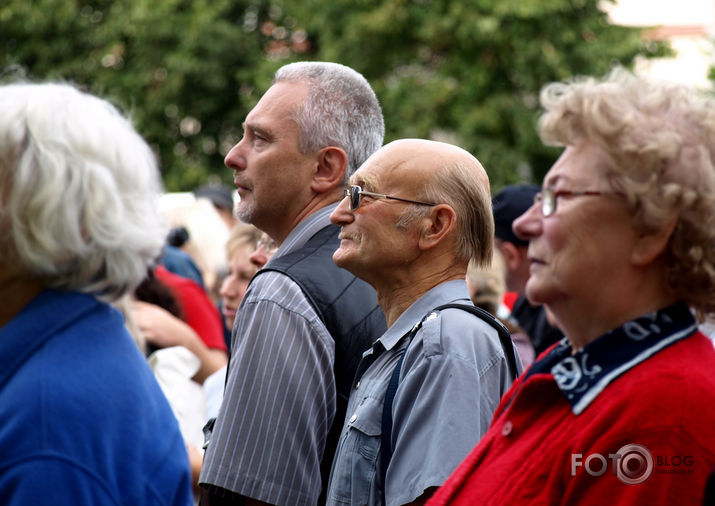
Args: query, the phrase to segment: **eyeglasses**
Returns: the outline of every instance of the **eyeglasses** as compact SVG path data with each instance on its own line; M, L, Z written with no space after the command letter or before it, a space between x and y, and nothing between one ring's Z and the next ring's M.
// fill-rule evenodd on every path
M551 215L556 211L558 197L564 196L568 197L585 196L593 196L610 195L612 194L596 191L556 191L550 188L546 188L534 195L534 204L540 205L542 214L545 218Z
M348 197L349 201L350 210L353 211L357 210L360 206L361 202L361 196L364 195L375 198L381 198L401 201L415 204L431 206L436 206L437 204L418 201L382 194L362 190L360 186L354 185L344 189L344 197Z
M262 247L263 247L267 253L270 253L277 249L278 246L275 241L265 234L259 239L256 245L256 251Z

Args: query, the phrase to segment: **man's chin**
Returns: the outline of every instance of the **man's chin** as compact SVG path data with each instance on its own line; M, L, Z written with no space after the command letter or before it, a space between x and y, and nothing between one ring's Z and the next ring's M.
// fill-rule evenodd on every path
M345 268L346 261L348 256L342 247L336 250L333 254L332 258L334 262L338 267Z
M254 224L254 211L253 207L248 206L246 202L240 202L235 205L233 214L240 220L244 223Z
M339 267L349 271L353 274L355 274L353 268L355 264L355 257L354 252L350 252L343 247L339 247L334 253L332 258L335 264Z

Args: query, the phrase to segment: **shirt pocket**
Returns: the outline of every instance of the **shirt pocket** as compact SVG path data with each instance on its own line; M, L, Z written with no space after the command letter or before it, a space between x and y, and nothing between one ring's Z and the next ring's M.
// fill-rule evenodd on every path
M367 504L371 489L375 487L375 476L381 440L382 401L368 397L364 399L348 417L341 438L335 464L333 468L334 475L331 481L329 496L332 502L340 504L362 505Z

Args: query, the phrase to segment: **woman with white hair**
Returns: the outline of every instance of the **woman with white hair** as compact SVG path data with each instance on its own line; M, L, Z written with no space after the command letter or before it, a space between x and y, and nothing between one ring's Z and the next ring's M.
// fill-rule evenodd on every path
M0 86L0 328L0 495L4 504L191 504L188 458L177 423L141 353L129 335L120 312L108 304L137 287L162 247L165 234L158 212L159 176L153 152L130 124L111 104L64 84L12 84Z
M431 504L702 504L707 477L715 463L715 350L696 322L715 312L715 102L684 87L649 82L618 69L603 81L588 79L547 86L541 96L546 111L540 121L541 137L548 143L567 147L548 173L532 207L513 223L515 233L529 242L530 273L525 292L531 302L543 304L566 337L532 365L504 396L486 435L435 496Z

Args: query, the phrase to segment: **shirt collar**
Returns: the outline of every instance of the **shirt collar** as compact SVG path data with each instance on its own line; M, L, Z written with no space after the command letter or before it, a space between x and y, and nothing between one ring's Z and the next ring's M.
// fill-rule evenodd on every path
M570 404L575 415L580 415L612 381L658 352L680 340L692 335L697 329L697 324L687 305L682 302L632 320L600 337L573 354L571 344L564 338L545 357L534 363L528 372L527 376L537 373L551 373L558 386Z
M304 246L311 237L330 224L330 216L334 210L339 204L339 202L335 202L316 211L305 218L292 230L274 254L272 258L278 258L294 251Z
M387 331L378 340L386 350L392 349L412 328L416 324L431 310L440 305L460 299L466 299L464 302L471 304L465 280L452 280L438 285L428 291L404 311Z

